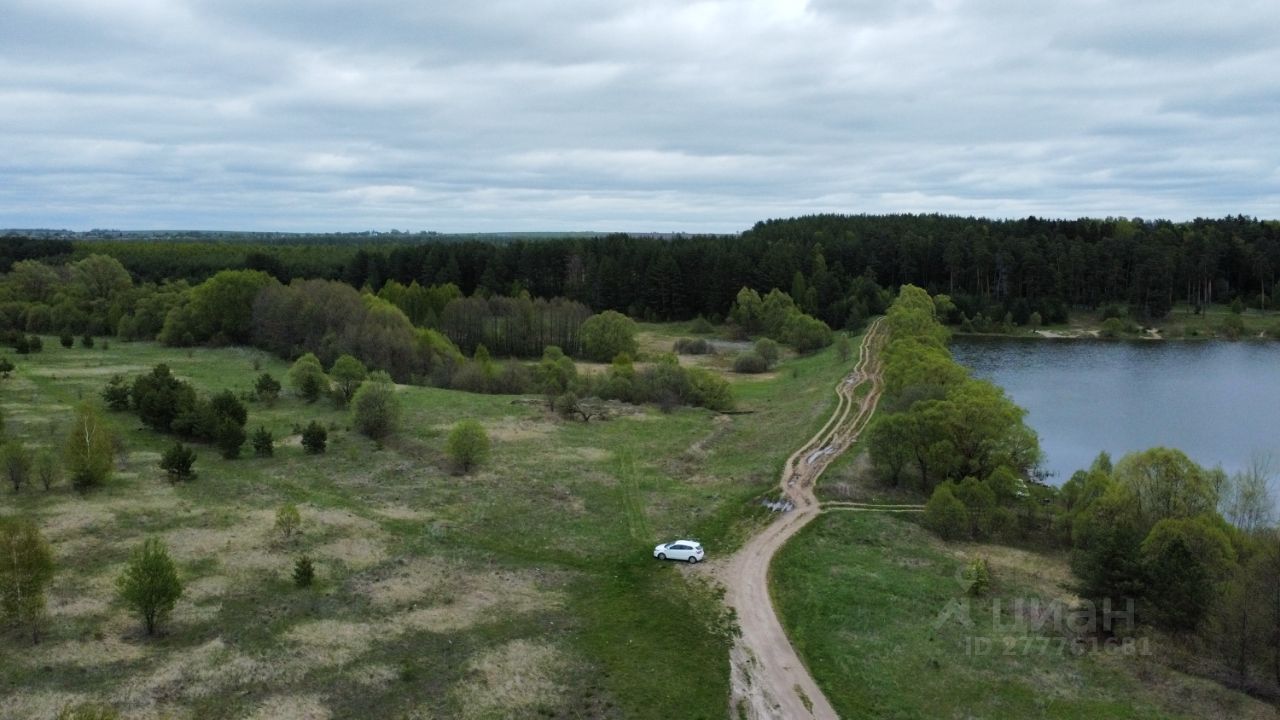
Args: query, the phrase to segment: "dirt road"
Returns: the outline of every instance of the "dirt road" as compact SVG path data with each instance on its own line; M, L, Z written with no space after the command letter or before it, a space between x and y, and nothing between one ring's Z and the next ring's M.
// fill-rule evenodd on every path
M825 426L786 461L779 487L796 508L781 515L720 567L717 575L726 588L726 601L736 612L742 633L731 652L731 717L835 720L838 716L792 647L774 610L768 586L770 560L786 541L823 510L813 491L815 482L828 465L855 441L874 411L883 387L879 354L885 335L879 319L871 325L861 343L859 359L854 371L837 385L838 405ZM916 506L881 506L858 504L846 509L900 511L914 511ZM867 393L858 398L861 387L869 384Z

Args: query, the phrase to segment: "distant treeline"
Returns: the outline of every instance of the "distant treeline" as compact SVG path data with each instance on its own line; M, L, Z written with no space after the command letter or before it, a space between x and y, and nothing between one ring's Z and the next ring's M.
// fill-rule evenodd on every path
M1020 325L1037 312L1045 322L1061 321L1069 310L1124 303L1135 318L1160 318L1178 301L1196 306L1239 299L1251 307L1269 307L1280 260L1280 223L1239 217L1178 223L1135 219L997 220L936 215L821 215L763 222L739 236L641 237L624 235L426 242L417 236L398 244L387 236L352 236L349 243L214 242L114 241L75 242L75 258L100 253L118 258L138 280L156 282L180 278L195 283L225 268L260 269L284 282L301 277L340 280L377 291L389 280L425 286L455 284L466 297L475 294L567 298L599 311L613 308L639 318L662 320L723 316L742 287L787 290L800 309L836 328L858 325L865 316L882 311L872 287L920 286L933 294L948 293L964 315L1003 318L1007 312ZM50 255L66 255L65 246L57 246Z

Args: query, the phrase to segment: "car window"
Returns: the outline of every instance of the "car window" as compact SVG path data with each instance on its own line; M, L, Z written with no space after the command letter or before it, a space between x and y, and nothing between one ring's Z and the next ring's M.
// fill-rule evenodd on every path
M686 546L681 544L671 545L671 549L676 550L685 550L690 549Z

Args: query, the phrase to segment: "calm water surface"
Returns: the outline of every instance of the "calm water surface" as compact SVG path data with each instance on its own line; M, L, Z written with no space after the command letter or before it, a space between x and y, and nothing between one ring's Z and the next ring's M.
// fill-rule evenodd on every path
M1037 431L1052 483L1061 484L1076 470L1087 467L1100 450L1109 451L1115 459L1128 452L1158 445L1180 448L1203 466L1220 465L1230 473L1244 468L1254 453L1269 453L1275 463L1280 461L1280 343L1055 341L963 338L955 340L950 347L956 360L1004 388L1014 401L1028 411L1027 422Z

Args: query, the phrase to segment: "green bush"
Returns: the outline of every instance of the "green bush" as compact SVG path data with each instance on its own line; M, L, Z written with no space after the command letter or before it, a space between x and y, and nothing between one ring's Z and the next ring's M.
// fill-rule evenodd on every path
M162 456L159 464L161 468L165 470L171 480L176 481L193 479L196 475L191 469L197 457L196 453L189 447L184 445L180 442L175 442Z
M309 587L313 584L315 575L313 562L309 557L304 555L298 558L295 562L293 574L293 580L296 587L301 588L305 588Z
M38 642L40 629L45 615L45 589L51 580L54 572L54 563L52 550L34 523L28 519L15 517L0 517L0 620L30 629L32 642Z
M281 384L271 374L263 372L256 380L254 388L256 397L260 400L269 404L273 403L277 400L281 390Z
M321 454L326 451L328 434L326 429L322 425L316 421L312 421L306 426L301 435L302 444L306 453L311 454Z
M490 441L482 425L475 420L465 420L456 424L449 435L446 444L446 454L456 469L464 475L485 462L490 452Z
M217 424L215 432L215 442L221 454L224 459L238 459L241 449L247 438L243 425L229 418L222 418Z
M329 381L318 358L312 353L307 353L300 357L291 367L288 374L288 378L291 386L298 395L308 402L315 402L329 386Z
M117 586L121 597L142 619L147 634L152 636L168 616L183 592L182 584L178 577L176 568L170 557L166 546L159 538L149 537L133 552L122 575L117 579Z
M704 355L712 353L712 347L707 340L700 338L678 338L672 347L677 354L688 355Z
M968 534L970 527L969 515L963 503L955 497L949 483L944 483L937 486L926 505L924 521L926 526L944 539L949 540L963 538Z
M131 387L122 375L116 374L111 377L101 394L110 409L114 411L127 411L130 407Z
M580 330L585 356L589 359L599 362L608 362L620 353L627 353L634 357L638 350L638 345L635 337L638 329L636 323L626 316L615 311L610 310L590 317L582 325Z
M771 367L779 361L781 352L779 345L774 340L767 338L763 338L756 341L754 348L754 352L766 362L767 366Z
M275 518L275 529L282 539L286 541L290 540L299 531L301 523L301 515L295 504L288 503L278 507Z
M715 329L711 322L706 319L702 315L698 315L694 320L690 322L689 331L694 334L711 334Z
M769 365L767 360L754 351L741 354L735 359L733 366L734 372L746 374L755 374L767 372Z
M1223 335L1229 339L1236 340L1244 336L1246 330L1243 318L1238 314L1230 314L1225 317L1221 327Z
M1102 324L1100 332L1101 336L1107 338L1117 338L1124 334L1126 330L1126 323L1118 317L1112 317L1105 320Z
M274 450L274 440L271 432L261 425L254 433L252 437L252 443L256 457L272 457Z
M31 453L19 438L15 437L4 443L0 448L0 470L16 494L28 482L33 463Z
M372 439L380 441L395 433L399 425L401 413L401 405L393 382L387 372L375 371L368 380L360 385L352 400L354 425L359 432Z

